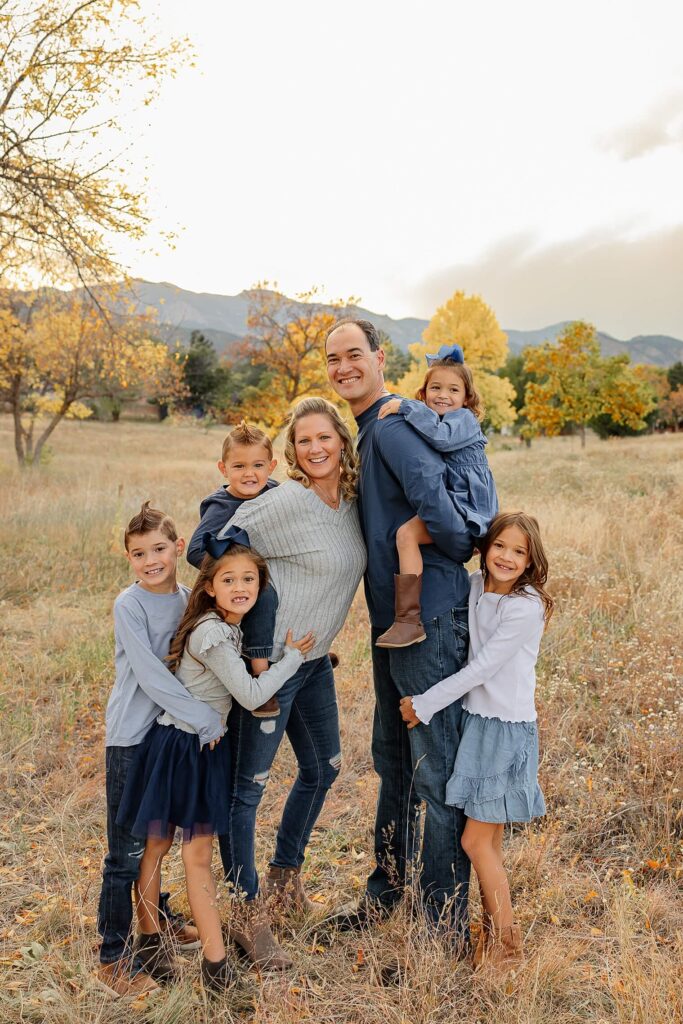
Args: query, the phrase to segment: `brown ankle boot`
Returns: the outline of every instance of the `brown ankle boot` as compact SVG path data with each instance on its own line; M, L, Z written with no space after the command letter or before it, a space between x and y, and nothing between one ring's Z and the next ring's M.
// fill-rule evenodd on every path
M239 946L249 960L261 970L283 971L293 967L293 961L278 943L272 932L267 914L261 899L248 902L235 901L233 905L233 915L228 926L229 938Z
M318 905L309 900L305 893L301 878L301 868L289 867L280 867L273 865L269 865L264 887L267 897L284 912L292 912L304 915L311 914L321 909Z
M278 700L276 696L274 696L251 712L253 716L259 718L267 718L280 716L280 708Z
M472 962L475 970L480 968L486 957L487 950L491 940L491 936L492 924L491 917L485 910L482 915L482 920L476 946L472 955Z
M493 933L486 950L484 964L494 971L504 971L515 968L523 962L524 958L521 930L519 925L511 925Z
M395 620L391 627L377 639L376 646L387 648L402 648L426 640L426 634L420 618L420 600L422 580L422 575L408 574L394 574L395 592Z

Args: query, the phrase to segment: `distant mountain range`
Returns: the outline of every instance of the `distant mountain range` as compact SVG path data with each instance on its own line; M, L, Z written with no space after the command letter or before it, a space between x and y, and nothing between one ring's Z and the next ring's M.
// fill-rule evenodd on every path
M165 340L187 341L192 331L198 330L211 339L219 352L225 352L245 335L248 304L246 293L230 296L191 292L168 283L155 283L138 280L133 283L135 302L140 313L149 308L156 310ZM628 353L634 363L649 363L665 367L683 359L683 340L663 335L640 335L624 342L598 330L598 336L603 354L607 356ZM379 329L385 331L396 345L405 351L410 343L420 340L428 321L417 318L394 319L360 307L353 307L349 313L369 320ZM524 347L555 339L570 321L565 321L535 330L523 331L505 328L512 353L519 353Z

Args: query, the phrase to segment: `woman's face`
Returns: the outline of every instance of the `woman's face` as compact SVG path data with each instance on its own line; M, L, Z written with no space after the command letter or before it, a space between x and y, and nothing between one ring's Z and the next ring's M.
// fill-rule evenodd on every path
M329 417L323 414L310 414L298 420L295 426L294 439L295 452L298 466L311 480L318 481L339 477L341 455L343 448L342 440Z

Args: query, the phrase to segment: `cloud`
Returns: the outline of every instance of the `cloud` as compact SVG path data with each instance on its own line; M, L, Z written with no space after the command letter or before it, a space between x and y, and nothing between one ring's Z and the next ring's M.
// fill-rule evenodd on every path
M600 147L627 161L643 156L660 148L675 145L683 145L683 92L677 92L661 98L640 118L605 135L600 140Z
M411 306L427 317L457 289L480 294L494 309L502 325L512 329L538 328L562 321L582 318L592 322L601 330L623 340L639 334L666 334L683 339L683 224L669 230L632 240L602 233L595 233L548 247L540 247L530 234L511 237L489 251L479 263L456 265L428 275L414 290Z

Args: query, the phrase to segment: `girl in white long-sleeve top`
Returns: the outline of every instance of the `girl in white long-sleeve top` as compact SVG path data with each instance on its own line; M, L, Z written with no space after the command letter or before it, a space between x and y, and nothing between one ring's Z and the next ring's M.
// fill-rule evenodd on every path
M553 601L545 590L548 566L536 520L526 513L499 513L479 545L481 569L472 575L469 603L470 654L467 666L420 695L403 697L400 711L409 728L429 724L434 714L462 697L463 719L453 773L447 785L446 802L464 810L467 820L461 844L471 860L478 877L484 914L482 932L474 957L477 967L484 961L507 966L522 958L521 935L513 920L509 886L501 854L504 823L526 821L545 813L544 798L537 781L538 743L534 698L535 665L544 628L552 613Z

